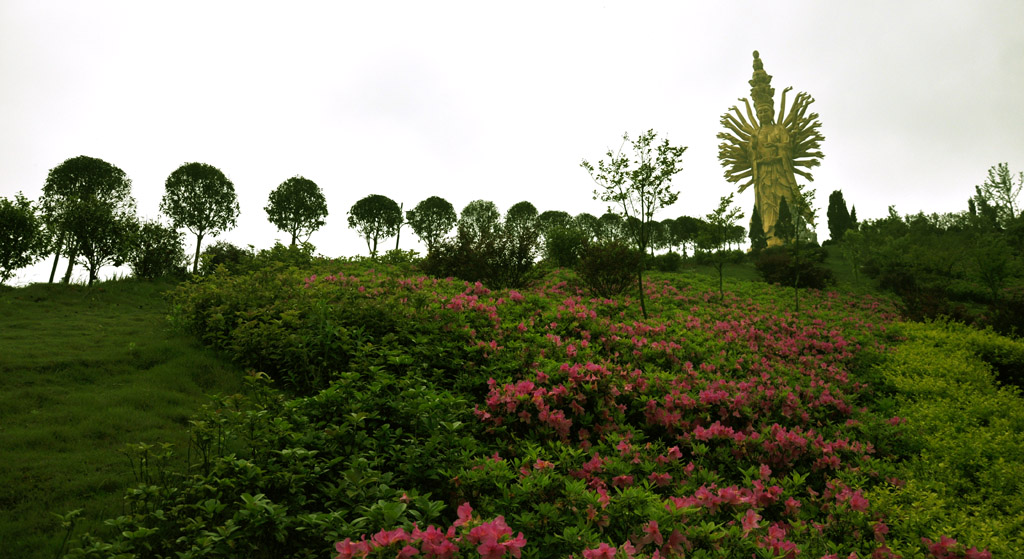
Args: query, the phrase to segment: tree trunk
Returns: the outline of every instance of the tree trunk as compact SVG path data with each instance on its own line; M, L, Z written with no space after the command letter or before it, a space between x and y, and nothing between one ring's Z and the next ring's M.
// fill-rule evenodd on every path
M77 245L73 245L69 254L69 263L62 281L63 284L69 284L74 264L77 257L78 249Z
M194 257L193 269L192 273L196 274L198 270L198 264L200 255L201 247L201 243L203 235L197 233L197 244L196 251Z
M52 266L51 271L49 278L49 283L52 284L54 280L55 274L57 268L60 255L63 248L63 244L65 233L62 231L58 239L57 245L54 252L55 257L54 262Z

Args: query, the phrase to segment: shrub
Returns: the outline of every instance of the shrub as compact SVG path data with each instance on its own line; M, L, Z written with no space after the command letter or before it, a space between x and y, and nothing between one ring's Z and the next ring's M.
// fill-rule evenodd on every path
M679 253L673 252L669 252L664 254L658 255L650 259L651 264L654 269L664 272L677 272L682 268L683 258Z
M612 298L620 294L637 280L637 271L641 261L641 256L637 250L625 244L613 241L589 246L585 251L579 263L577 270L581 279L595 295L605 298Z
M207 246L201 255L202 265L200 269L203 276L213 273L220 265L230 271L241 271L250 265L254 257L253 249L246 250L226 241L218 241Z
M589 240L589 234L576 228L557 227L547 231L545 235L544 254L545 260L556 266L570 268L575 266L585 250Z
M821 248L809 248L801 252L799 259L794 258L793 251L788 247L770 247L761 251L756 257L755 266L761 276L766 282L788 286L796 286L802 288L823 289L836 282L832 271L821 264L827 254Z

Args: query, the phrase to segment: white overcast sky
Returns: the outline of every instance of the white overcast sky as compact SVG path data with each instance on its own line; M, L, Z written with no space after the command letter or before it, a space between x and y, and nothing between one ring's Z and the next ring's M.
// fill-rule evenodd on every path
M501 211L524 199L540 209L601 214L607 206L591 198L595 186L579 161L600 159L627 132L632 136L650 128L687 149L675 184L680 200L655 217L704 216L735 186L724 180L717 154L720 115L748 93L753 49L759 50L778 97L785 86L811 94L822 124L824 161L814 172L821 239L827 238L824 215L829 193L839 188L861 218L882 217L891 204L901 213L961 211L992 165L1006 161L1014 173L1024 169L1024 11L1023 1L699 1L337 2L1 0L0 13L0 196L38 198L49 170L69 158L84 154L114 163L131 177L140 217L156 218L167 175L184 162L202 161L218 167L234 182L242 210L237 228L217 238L262 249L286 237L265 219L268 193L288 177L301 175L321 185L329 204L328 224L309 239L325 256L367 254L365 243L346 224L347 210L364 195L384 194L410 208L432 194L447 198L458 210L474 199L493 200ZM51 259L18 276L21 282L45 280ZM401 247L423 250L410 230L405 229ZM747 215L754 202L752 188L737 198Z

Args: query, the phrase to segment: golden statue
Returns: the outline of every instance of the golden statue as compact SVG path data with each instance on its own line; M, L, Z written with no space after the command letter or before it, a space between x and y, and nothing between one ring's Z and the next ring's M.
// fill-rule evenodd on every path
M802 168L809 168L819 165L823 154L818 150L823 137L818 130L820 124L817 113L807 114L807 109L814 99L807 94L799 91L787 115L786 110L786 93L793 88L787 86L782 93L778 122L774 117L774 89L770 85L772 77L765 72L758 51L753 51L753 77L749 82L756 115L751 110L750 102L745 98L739 99L746 105L746 118L735 105L721 117L721 123L728 131L719 133L717 137L724 141L719 146L719 159L725 170L725 178L731 182L740 182L739 193L752 184L755 188L755 204L760 214L769 245L777 245L781 242L774 234L782 197L786 197L787 203L795 213L794 203L799 191L795 176L800 175L809 181L813 180L811 174ZM804 218L813 223L809 210L805 207Z

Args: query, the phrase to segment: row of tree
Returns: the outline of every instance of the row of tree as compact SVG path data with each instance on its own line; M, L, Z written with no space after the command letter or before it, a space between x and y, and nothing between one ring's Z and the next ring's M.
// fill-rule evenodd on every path
M0 199L0 283L10 279L14 272L49 254L55 257L49 280L53 283L60 257L69 260L62 281L69 281L75 264L86 265L90 284L102 266L129 264L136 275L152 276L166 273L182 265L182 228L195 236L196 245L190 266L196 273L205 239L236 227L239 207L233 183L216 167L203 163L185 163L167 177L159 210L171 221L169 226L159 220L142 222L137 217L130 179L120 168L100 159L80 155L65 161L49 171L41 198L34 204L18 193L13 200ZM600 199L620 204L620 210L597 217L585 213L574 216L562 211L539 212L527 201L511 207L503 222L493 204L478 200L467 205L460 218L449 201L433 195L408 212L392 199L376 194L358 200L348 212L348 225L365 239L372 258L377 256L379 242L395 236L397 249L402 227L408 225L426 246L429 254L437 251L444 241L478 239L491 235L519 239L524 262L542 254L564 264L572 262L582 243L620 241L634 243L641 250L697 250L699 239L708 226L704 220L687 216L659 221L652 220L652 206L627 208L621 192ZM265 209L269 221L290 236L292 247L325 224L328 211L323 191L312 181L298 175L287 180L272 191ZM742 227L732 224L725 242L739 244L745 235ZM637 149L651 154L652 131L638 139ZM685 148L671 148L666 141L658 150L677 150L676 160ZM672 203L662 198L659 208ZM458 224L457 236L448 237ZM669 169L666 178L679 171Z

